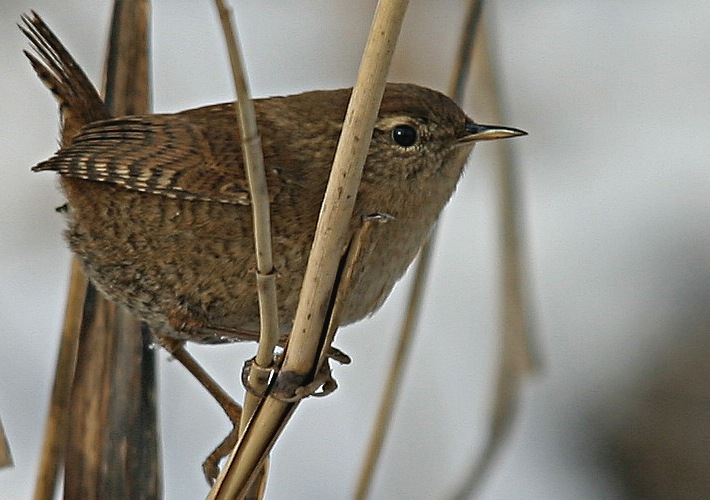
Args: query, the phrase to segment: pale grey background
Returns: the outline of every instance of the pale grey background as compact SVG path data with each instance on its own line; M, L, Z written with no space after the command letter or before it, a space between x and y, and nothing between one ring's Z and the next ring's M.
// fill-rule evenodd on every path
M701 0L673 3L658 1L578 1L499 2L487 13L496 31L511 125L529 130L530 136L514 143L521 163L538 342L545 361L545 370L525 387L521 414L481 493L484 499L534 498L549 499L624 497L624 491L608 458L607 437L637 394L637 385L660 352L684 339L677 325L700 318L706 311L710 279L710 144L710 3ZM3 1L0 19L0 77L2 164L0 171L0 410L17 466L0 472L2 498L27 498L31 493L65 297L69 254L61 238L62 218L52 210L63 202L52 175L31 175L28 168L56 150L57 107L19 52L28 45L15 26L20 14L34 7L44 16L95 82L99 78L110 10L108 2ZM495 174L485 144L477 149L458 191L445 214L427 306L395 418L395 426L374 485L373 498L444 498L483 439L496 353L497 261ZM336 344L355 358L352 366L335 369L341 388L332 397L303 404L274 451L268 498L345 498L351 494L405 289L399 286L383 310L369 321L342 331ZM325 1L261 2L240 1L237 14L254 94L259 96L352 85L375 2ZM154 106L157 111L172 111L233 98L222 42L211 2L157 2L154 8ZM208 492L198 464L229 428L219 409L183 369L160 353L160 379L166 498L198 499ZM446 89L465 2L414 1L407 16L390 78ZM253 347L194 348L208 369L231 390L238 391L237 372Z

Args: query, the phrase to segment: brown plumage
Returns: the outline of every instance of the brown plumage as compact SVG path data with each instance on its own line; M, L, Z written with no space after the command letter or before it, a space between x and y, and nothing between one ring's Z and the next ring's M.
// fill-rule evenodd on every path
M130 116L110 119L96 104L101 99L76 63L38 17L24 20L38 57L28 54L36 72L58 99L65 124L75 115L84 118L81 129L64 131L70 136L56 155L32 169L59 171L68 203L68 241L97 287L111 299L126 305L160 335L206 342L224 341L258 329L258 308L254 276L255 264L250 201L239 142L235 138L235 115L231 102L169 114ZM386 213L392 219L373 230L344 308L343 323L355 322L377 309L411 262L455 188L474 141L522 135L520 130L476 125L449 98L435 91L408 84L387 84L348 233L352 237L365 217ZM322 199L351 89L343 89L256 100L257 121L262 140L272 214L273 238L281 327L287 333L292 321Z

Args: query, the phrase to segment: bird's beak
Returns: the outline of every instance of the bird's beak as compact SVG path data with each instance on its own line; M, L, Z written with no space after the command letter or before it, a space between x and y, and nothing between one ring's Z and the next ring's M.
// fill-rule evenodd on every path
M494 140L527 135L527 132L519 129L509 127L486 125L477 124L472 122L467 122L465 127L468 134L458 139L458 144L463 144L477 141Z

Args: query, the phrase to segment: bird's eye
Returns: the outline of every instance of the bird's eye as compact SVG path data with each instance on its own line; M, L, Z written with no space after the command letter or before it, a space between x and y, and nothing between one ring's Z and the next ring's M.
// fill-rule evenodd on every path
M403 125L398 125L393 128L391 133L393 141L400 146L406 148L413 146L417 140L417 132L415 128L409 125Z

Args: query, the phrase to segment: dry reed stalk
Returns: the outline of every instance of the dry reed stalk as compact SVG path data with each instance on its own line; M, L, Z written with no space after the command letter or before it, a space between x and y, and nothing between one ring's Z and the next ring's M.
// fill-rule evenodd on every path
M254 105L250 96L249 87L237 31L232 18L232 12L222 0L215 0L228 52L235 90L237 97L236 108L244 161L249 187L253 218L256 260L257 264L256 277L260 314L260 332L257 353L248 375L247 383L252 391L245 391L244 407L239 425L240 434L242 434L262 398L256 395L264 393L267 389L274 358L274 351L279 338L279 327L275 270L273 264L271 228L268 188L265 175L260 135L257 126ZM265 489L267 466L262 466L258 483L254 483L248 498L261 498Z
M400 382L409 357L410 349L416 328L431 260L432 247L436 239L438 225L435 225L429 237L421 249L415 266L413 282L410 291L406 309L399 332L398 339L379 405L365 456L362 464L354 497L359 500L366 498L372 482L372 478L380 456L383 444L389 429L395 401L402 385ZM483 5L483 0L470 0L465 22L463 27L448 93L458 104L462 105L469 73L475 37Z
M253 216L257 270L257 289L260 307L260 336L255 364L259 367L267 369L272 365L274 352L279 336L275 273L273 268L272 245L268 187L266 182L260 136L257 127L254 106L250 96L247 78L236 29L231 18L231 10L220 0L215 0L227 45L237 99L237 118L245 166L248 178ZM247 391L244 410L240 427L244 428L260 399ZM264 384L257 387L251 386L258 392L265 390L268 380L257 376L258 370L250 371L249 382Z
M1 420L0 421L0 468L11 467L13 464L12 456L6 435Z
M328 305L332 296L348 221L351 215L374 124L384 90L386 76L408 2L404 0L379 1L357 79L347 111L342 134L337 149L302 287L297 312L281 370L267 397L262 401L211 492L209 498L226 499L237 498L244 494L256 471L297 406L298 401L287 401L283 395L292 393L294 383L298 386L309 383L317 371L321 350L330 343L322 337L328 334L327 321Z
M151 347L152 337L127 310L109 302L92 290L89 294L94 300L94 306L87 300L84 311L80 349L73 396L72 413L78 417L72 419L69 447L75 451L67 455L65 480L65 495L69 497L100 496L159 498L161 489L158 450L155 392L155 352ZM106 107L112 116L150 112L148 40L150 9L148 0L118 0L114 3L113 18L106 60L103 88Z
M78 350L82 311L88 285L88 281L81 268L80 262L74 257L71 264L71 269L65 314L47 420L45 427L37 479L33 499L38 500L50 500L54 497L59 471L64 461L66 449L70 400Z
M65 497L102 497L100 496L154 498L160 497L160 474L157 453L154 358L150 337L129 313L100 297L81 272L78 263L74 259L61 346L35 499L52 498L58 470L63 459L65 467ZM114 115L147 112L149 107L148 59L147 55L149 4L146 0L116 0L104 84L107 108ZM64 137L66 143L72 137Z
M0 421L0 468L9 467L13 465L13 462L7 438L1 420Z

